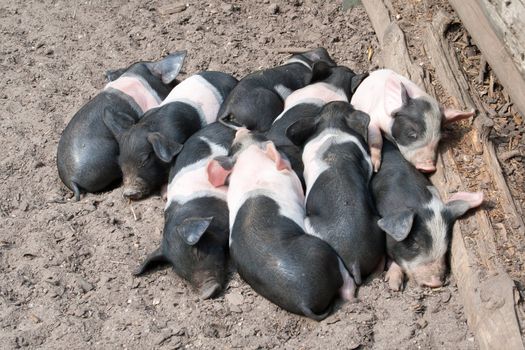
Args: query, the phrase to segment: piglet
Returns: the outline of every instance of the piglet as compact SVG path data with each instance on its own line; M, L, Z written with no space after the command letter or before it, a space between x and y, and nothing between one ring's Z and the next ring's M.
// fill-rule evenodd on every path
M156 106L167 96L182 65L187 51L178 51L157 62L142 62L136 63L127 68L108 73L109 82L101 93L85 104L73 117L61 135L57 151L57 164L59 176L64 184L74 192L77 201L82 191L91 192L100 191L121 178L121 172L118 162L119 151L117 142L103 121L104 115L126 115L128 125L135 123L143 113Z
M286 131L289 126L301 119L310 118L317 116L322 106L331 101L344 101L348 102L353 93L367 74L356 74L350 69L344 66L332 66L322 61L314 64L312 70L312 77L309 85L295 91L286 98L285 103L284 110L274 121L270 129L266 134L267 138L273 141L279 151L285 154L294 170L298 175L302 183L304 183L303 175L303 165L301 159L301 149L290 141L286 135Z
M370 119L368 115L354 109L349 103L337 101L325 105L317 117L302 119L290 126L287 131L289 138L300 146L304 146L302 157L304 165L304 177L306 181L306 213L305 226L307 232L329 243L341 258L353 277L351 292L353 297L356 285L362 284L362 278L377 271L381 273L384 269L385 236L377 224L379 218L375 210L372 197L369 190L369 184L372 174L372 166L366 141L367 129Z
M348 287L345 282L350 276L331 247L316 237L306 234L304 230L304 194L299 180L288 163L276 149L273 143L258 135L252 135L244 128L237 131L232 148L231 157L220 157L209 164L209 181L218 186L223 185L229 175L228 203L230 230L230 254L240 275L255 291L279 306L291 312L307 316L316 320L322 320L329 314L334 299L340 288L344 294Z
M104 121L118 142L120 148L119 163L123 173L124 182L123 193L124 197L136 200L144 197L167 181L169 168L176 156L181 150L186 139L203 127L215 121L220 107L226 97L237 83L236 79L230 75L222 72L206 71L191 76L180 83L173 89L159 107L150 110L135 124L131 123L132 117L123 113L105 115Z
M318 48L310 51L292 56L284 65L251 73L242 79L226 100L219 113L219 120L244 126L251 130L264 132L269 129L274 119L283 111L284 101L292 91L302 88L310 83L312 64L322 61L332 66L336 66L324 48Z
M208 163L215 157L227 155L234 137L234 130L216 122L205 127L189 138L171 169L167 195L167 202L164 214L165 220L162 243L160 247L148 256L134 274L139 275L160 263L170 263L178 275L187 280L199 291L202 299L213 297L222 290L224 284L228 249L229 225L228 227L227 186L213 186L208 179Z
M465 112L447 108L443 109L436 100L414 83L406 78L388 69L381 69L370 73L357 89L351 100L351 104L356 108L369 114L371 119L368 139L375 173L379 170L381 159L382 137L381 132L385 133L386 137L397 145L403 156L419 170L423 172L431 172L435 171L438 144L441 138L441 125L474 116L474 111Z
M419 284L430 287L440 287L444 282L446 270L446 255L449 245L451 232L454 222L470 209L479 206L483 200L483 194L479 192L459 192L453 195L445 202L441 200L436 189L431 184L429 180L404 158L396 146L386 140L383 149L383 159L380 171L372 178L372 189L376 205L381 217L377 224L387 233L386 247L388 256L393 260L386 275L390 288L394 290L401 290L405 273Z

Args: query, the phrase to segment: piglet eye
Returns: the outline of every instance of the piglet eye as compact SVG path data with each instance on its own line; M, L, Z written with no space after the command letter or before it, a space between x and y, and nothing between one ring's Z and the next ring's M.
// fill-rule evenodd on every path
M414 130L410 130L407 132L407 136L411 139L413 140L417 139L418 135L416 131Z

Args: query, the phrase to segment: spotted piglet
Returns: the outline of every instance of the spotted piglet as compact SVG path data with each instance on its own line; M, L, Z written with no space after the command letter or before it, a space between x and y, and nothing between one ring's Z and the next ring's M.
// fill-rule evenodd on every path
M76 200L80 200L80 192L95 192L103 190L114 182L120 179L122 175L118 162L119 146L113 135L103 121L104 116L126 114L128 126L134 123L147 111L158 106L162 99L166 97L171 89L186 56L186 51L178 51L157 62L138 62L125 69L110 72L108 76L111 81L106 86L104 90L83 106L73 117L61 135L57 151L57 164L59 176L64 184L74 192Z
M317 117L301 119L287 129L287 136L298 145L304 148L302 155L304 166L304 177L306 181L306 213L305 226L307 232L329 243L341 258L352 277L352 288L349 297L354 297L356 285L361 284L363 278L375 272L382 272L384 268L385 236L377 224L378 216L374 207L373 200L369 190L369 185L373 171L366 141L367 129L370 119L368 115L355 109L347 102L338 101L325 104Z
M441 138L441 128L443 124L449 123L473 116L474 111L466 112L447 108L443 109L436 100L414 83L406 78L388 69L381 69L370 73L357 89L351 100L351 104L357 109L369 114L371 119L368 139L375 173L379 170L381 159L382 137L381 132L385 133L386 137L397 145L403 156L419 170L423 172L431 172L435 171L438 144Z
M180 83L173 89L159 107L148 111L137 124L131 124L131 118L123 113L118 114L106 115L104 121L117 140L120 148L119 163L123 173L124 182L123 191L123 196L134 200L143 198L162 185L167 181L169 168L176 156L181 150L184 142L193 134L206 125L215 121L221 104L236 84L237 80L229 74L220 72L206 71L191 76Z
M164 214L165 221L161 246L147 257L134 274L139 275L160 263L170 263L178 275L187 280L199 291L202 299L213 297L222 290L225 281L226 261L227 263L229 229L228 225L227 186L214 186L208 180L208 163L215 157L226 156L234 137L234 131L216 122L202 129L188 139L176 162L171 169L167 195L167 202Z
M330 313L333 301L341 288L345 294L349 276L333 249L326 243L316 237L306 234L304 230L304 194L299 180L291 168L289 163L276 149L273 143L260 136L252 135L244 128L237 131L232 150L232 156L219 158L210 163L209 176L212 183L222 185L229 175L228 201L230 230L230 254L240 275L255 291L279 306L291 312L307 316L316 320L322 320Z
M294 55L283 65L255 72L244 77L228 97L219 113L219 120L244 126L251 130L265 132L270 128L273 121L284 109L284 101L292 92L309 84L312 74L312 66L317 62L323 62L331 66L336 66L324 48L318 48L310 51Z
M398 290L402 288L405 274L412 278L420 285L431 287L440 287L444 282L446 270L446 255L449 245L451 232L454 222L470 209L479 206L483 200L483 194L479 192L457 192L446 201L441 200L437 192L428 179L403 157L401 153L395 145L386 140L383 149L383 160L380 170L372 179L372 190L378 211L382 217L377 223L387 234L387 254L393 261L389 268L386 277L392 290Z

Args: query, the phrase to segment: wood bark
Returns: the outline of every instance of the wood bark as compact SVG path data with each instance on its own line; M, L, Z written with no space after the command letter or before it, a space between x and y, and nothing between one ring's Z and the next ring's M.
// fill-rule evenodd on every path
M477 0L449 0L465 27L501 82L508 92L521 114L525 115L525 84L525 80L504 43L500 40L489 19L493 14L487 14L484 9L481 2Z

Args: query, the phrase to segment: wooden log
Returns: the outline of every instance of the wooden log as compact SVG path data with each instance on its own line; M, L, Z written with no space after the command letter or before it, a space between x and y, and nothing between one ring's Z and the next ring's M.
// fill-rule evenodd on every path
M495 258L494 236L489 240L478 245L477 255L467 250L464 240L468 232L484 230L483 236L487 237L494 233L485 212L479 209L476 214L460 221L460 225L456 224L453 230L451 249L451 268L457 282L459 292L465 311L469 326L474 333L481 349L497 349L501 348L516 349L524 349L514 306L514 283L510 278L499 266ZM362 0L374 27L383 32L375 32L381 42L385 66L413 79L417 76L417 66L411 61L401 29L395 27L389 17L386 25L383 13L389 13L383 2L376 0ZM450 150L440 154L436 173L431 179L443 196L448 188L459 189L464 188L453 157ZM423 79L423 85L430 94L433 88L427 80ZM457 91L462 91L462 87L456 86ZM393 36L385 40L385 35ZM373 23L380 20L384 23ZM444 60L443 65L447 64ZM469 225L464 227L465 223Z
M488 116L484 105L477 94L469 94L470 86L467 79L460 69L460 64L452 48L444 38L445 33L452 20L443 12L437 12L432 24L426 28L426 36L425 47L436 70L436 76L450 96L454 96L461 104L469 109L474 108L478 110L478 115L474 124L477 132L472 139L474 149L481 149L486 167L494 183L496 188L501 195L498 199L505 214L506 219L512 229L525 238L525 224L521 214L518 210L505 179L495 151L495 147L489 137L490 130L493 124Z
M522 98L525 96L525 80L508 51L506 47L501 41L492 26L479 1L475 0L448 0L460 18L463 24L490 65L501 83L505 87L521 114L525 116L525 99Z

